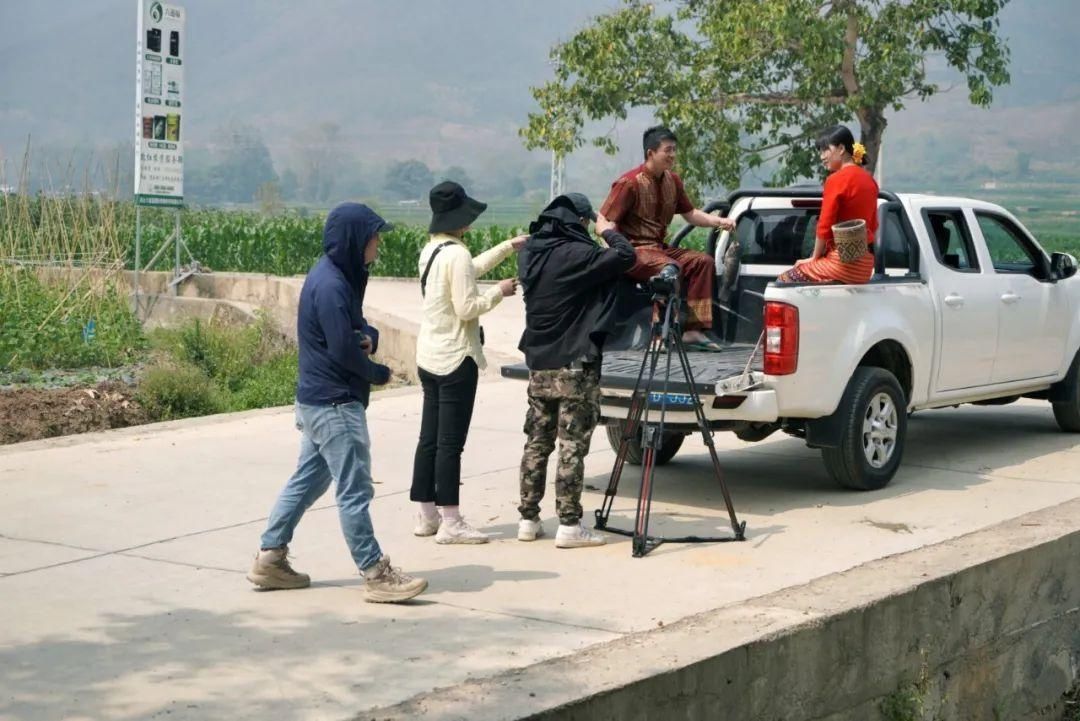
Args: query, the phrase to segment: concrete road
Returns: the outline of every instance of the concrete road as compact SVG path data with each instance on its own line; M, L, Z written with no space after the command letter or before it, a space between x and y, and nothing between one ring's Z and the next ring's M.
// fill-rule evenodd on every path
M954 537L1080 496L1080 445L1057 429L1046 403L919 413L912 419L905 465L888 489L863 495L834 487L813 451L786 437L746 446L729 435L718 436L725 473L750 540L740 544L663 546L645 559L631 559L629 539L612 535L604 548L557 551L549 539L529 544L515 541L517 468L523 439L524 384L507 381L483 382L464 460L463 512L495 539L487 546L446 547L411 535L414 510L407 496L421 400L413 388L377 394L370 410L378 494L373 512L380 541L398 564L431 580L429 592L410 606L364 604L361 582L347 555L330 495L309 511L294 542L295 565L315 579L310 590L256 593L244 579L268 510L294 464L300 439L285 408L0 448L0 618L0 719L339 719L443 686L556 657L596 644ZM653 528L668 535L724 533L727 527L720 494L701 443L689 440L673 463L658 472ZM613 457L601 432L587 461L586 513L599 506ZM629 473L616 503L614 518L630 523L638 475ZM546 524L554 532L553 499L544 503Z

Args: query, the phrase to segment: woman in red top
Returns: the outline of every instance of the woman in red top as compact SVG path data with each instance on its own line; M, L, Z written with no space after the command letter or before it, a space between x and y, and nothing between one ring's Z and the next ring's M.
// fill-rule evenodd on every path
M873 244L878 224L877 214L878 186L872 175L860 166L866 149L854 142L853 136L848 128L839 125L826 130L817 141L821 161L832 174L825 180L821 212L817 227L815 247L811 257L797 261L795 267L779 276L778 282L826 283L831 282L861 284L869 282L874 270ZM833 225L844 221L862 219L866 223L868 247L866 252L853 262L842 262L834 241Z

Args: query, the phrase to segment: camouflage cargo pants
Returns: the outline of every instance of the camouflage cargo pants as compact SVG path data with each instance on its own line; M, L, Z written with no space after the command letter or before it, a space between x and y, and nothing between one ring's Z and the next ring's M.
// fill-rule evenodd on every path
M599 372L595 367L583 370L544 370L531 372L528 393L529 406L524 429L527 436L521 467L520 481L521 503L519 510L522 518L534 520L539 517L541 501L545 493L548 460L558 438L559 448L556 478L556 507L561 525L576 525L582 517L581 494L583 489L584 459L589 450L592 434L599 420L600 408Z

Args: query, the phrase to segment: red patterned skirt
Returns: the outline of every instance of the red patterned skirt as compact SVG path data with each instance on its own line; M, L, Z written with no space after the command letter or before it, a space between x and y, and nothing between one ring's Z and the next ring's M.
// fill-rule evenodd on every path
M777 278L777 282L792 283L823 283L838 282L846 284L864 284L870 282L874 269L874 257L869 251L854 263L843 263L840 259L837 249L833 246L824 256L797 266L783 273Z
M635 281L644 282L656 274L667 264L673 262L679 265L686 290L686 314L685 330L711 330L713 321L712 304L715 273L715 266L713 258L707 254L682 248L673 248L669 246L652 243L648 244L635 244L637 263L625 274Z

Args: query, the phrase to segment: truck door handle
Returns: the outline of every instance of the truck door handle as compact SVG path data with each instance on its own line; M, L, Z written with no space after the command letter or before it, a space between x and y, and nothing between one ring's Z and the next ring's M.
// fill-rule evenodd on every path
M1010 291L1008 291L1001 296L1002 301L1007 304L1013 304L1021 300L1021 296Z
M964 298L957 294L949 294L944 299L944 303L948 306L954 308L961 308L964 304Z

